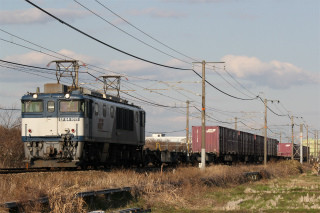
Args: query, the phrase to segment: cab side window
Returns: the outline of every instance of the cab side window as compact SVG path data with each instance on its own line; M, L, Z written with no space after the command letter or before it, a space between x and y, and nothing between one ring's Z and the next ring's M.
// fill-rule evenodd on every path
M98 103L95 103L94 112L95 110L95 115L98 116L99 112L99 107Z
M107 113L107 108L105 104L103 106L103 117L106 117Z

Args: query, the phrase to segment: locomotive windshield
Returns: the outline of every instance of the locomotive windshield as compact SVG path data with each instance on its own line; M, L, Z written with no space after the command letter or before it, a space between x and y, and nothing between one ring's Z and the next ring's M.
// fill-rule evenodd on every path
M72 100L68 101L60 101L60 112L83 112L84 110L84 103L80 101L77 101Z
M43 101L25 101L23 102L22 103L22 112L43 112Z

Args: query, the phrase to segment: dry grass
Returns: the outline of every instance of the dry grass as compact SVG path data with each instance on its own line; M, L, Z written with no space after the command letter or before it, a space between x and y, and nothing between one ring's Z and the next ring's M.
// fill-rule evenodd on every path
M28 173L26 174L0 175L0 203L8 201L24 201L30 199L34 199L43 196L48 196L50 199L50 208L52 212L83 212L86 206L83 200L74 198L75 194L82 191L122 187L129 186L134 188L133 194L140 196L143 201L142 207L147 208L164 204L177 208L198 209L203 206L218 205L217 201L207 198L200 198L207 191L212 191L213 188L226 188L241 184L247 181L243 175L244 172L257 171L261 171L264 178L281 177L301 173L303 169L298 162L286 161L272 164L265 168L264 166L231 166L217 165L208 167L205 171L201 172L198 168L191 167L179 168L175 170L161 174L160 172L144 173L138 173L128 170L121 170L110 172L91 171L81 172Z

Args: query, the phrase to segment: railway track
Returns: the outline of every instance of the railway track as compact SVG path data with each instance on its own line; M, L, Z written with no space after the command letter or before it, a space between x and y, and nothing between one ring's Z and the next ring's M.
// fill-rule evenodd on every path
M27 168L29 169L25 168L0 168L0 174L10 174L23 173L40 172L45 172L50 171L45 168Z
M10 174L27 173L46 172L60 172L64 171L65 172L84 171L98 171L109 172L113 170L113 169L117 169L119 167L106 168L102 167L98 168L94 167L85 169L73 168L57 168L59 167L51 168L46 167L44 168L0 168L0 174ZM169 166L165 166L159 167L153 166L150 166L146 167L139 167L129 168L127 169L132 169L139 173L150 172L157 172L164 171L164 172L173 170L173 169L177 167Z
M27 173L45 172L58 172L67 171L65 172L71 171L69 172L76 171L88 171L92 170L101 171L109 171L105 169L79 169L73 168L75 169L57 168L0 168L0 174L10 174Z

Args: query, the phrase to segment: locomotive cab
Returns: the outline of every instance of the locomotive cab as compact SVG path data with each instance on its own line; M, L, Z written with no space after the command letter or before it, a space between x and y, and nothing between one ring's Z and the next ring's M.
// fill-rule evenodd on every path
M37 167L50 167L57 162L61 164L62 167L66 166L75 165L79 160L81 156L81 150L82 146L84 121L85 103L81 96L81 95L54 93L40 93L36 94L28 94L22 97L22 141L24 142L25 156L25 162L29 163L32 165L42 163L39 165L33 165ZM39 161L39 159L44 160L46 161Z

